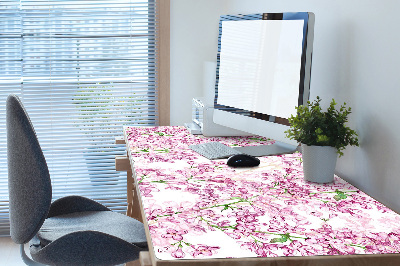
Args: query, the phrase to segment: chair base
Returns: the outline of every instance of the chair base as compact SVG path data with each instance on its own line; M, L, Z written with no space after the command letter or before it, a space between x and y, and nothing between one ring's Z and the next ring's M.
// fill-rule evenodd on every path
M23 261L26 265L35 266L43 266L41 265L45 266L45 264L42 264L34 261L29 257L26 255L24 246L25 246L24 244L20 244L20 253Z

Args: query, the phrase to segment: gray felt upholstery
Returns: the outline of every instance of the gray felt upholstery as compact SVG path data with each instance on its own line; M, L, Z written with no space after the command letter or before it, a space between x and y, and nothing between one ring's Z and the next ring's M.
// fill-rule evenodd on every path
M33 127L27 114L18 96L10 95L7 100L7 144L9 177L9 191L11 236L14 242L20 244L30 242L31 257L38 262L53 265L109 265L118 264L137 259L140 251L147 250L147 244L143 224L132 218L111 211L106 207L92 200L78 196L70 196L59 199L51 203L52 193L51 182L48 168Z
M31 255L34 260L44 264L61 266L59 265L110 265L121 264L125 262L138 259L139 251L143 250L119 238L95 231L83 231L69 234L59 239L44 247L31 245L30 247Z
M42 244L47 245L55 240L73 232L91 230L105 233L122 239L128 242L144 248L147 246L146 237L144 231L142 230L143 226L140 222L125 215L109 211L88 211L84 212L78 212L47 218L38 233L38 237Z
M6 108L7 132L8 179L9 185L10 234L14 242L19 244L26 243L37 233L48 213L51 202L52 193L51 184L48 168L34 130L32 126L29 118L17 96L10 95L7 100Z
M107 207L97 202L87 198L79 196L65 196L67 197L60 198L54 201L51 205L50 210L47 217L51 217L75 212L88 211L111 211Z

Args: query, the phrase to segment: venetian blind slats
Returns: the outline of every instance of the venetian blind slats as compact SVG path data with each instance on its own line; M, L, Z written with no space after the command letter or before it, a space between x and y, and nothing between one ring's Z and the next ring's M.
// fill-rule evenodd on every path
M9 230L5 125L5 100L9 93L16 93L22 100L34 125L51 174L54 199L73 194L85 196L96 200L117 211L126 211L126 173L115 171L114 160L116 155L126 154L124 145L114 145L115 136L121 136L123 125L132 125L145 126L158 124L157 95L157 31L156 6L154 1L112 0L81 1L76 0L9 1L0 2L0 184L0 235L7 235Z

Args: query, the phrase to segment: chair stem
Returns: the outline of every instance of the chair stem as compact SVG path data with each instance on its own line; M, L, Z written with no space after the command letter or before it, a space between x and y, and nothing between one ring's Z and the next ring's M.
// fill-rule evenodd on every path
M22 259L26 265L33 266L45 266L45 264L42 264L34 261L26 255L24 247L24 244L21 244L20 247L20 252Z

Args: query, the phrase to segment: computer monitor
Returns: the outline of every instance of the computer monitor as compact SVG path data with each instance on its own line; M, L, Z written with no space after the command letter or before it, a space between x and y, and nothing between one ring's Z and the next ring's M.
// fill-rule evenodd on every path
M255 156L274 155L294 152L297 147L296 141L289 140L284 132L289 128L288 118L296 112L295 107L301 105L306 104L309 99L314 25L314 14L309 12L271 13L245 15L233 15L221 16L217 61L215 94L213 119L214 123L276 140L275 144L259 146L237 148L242 152Z

